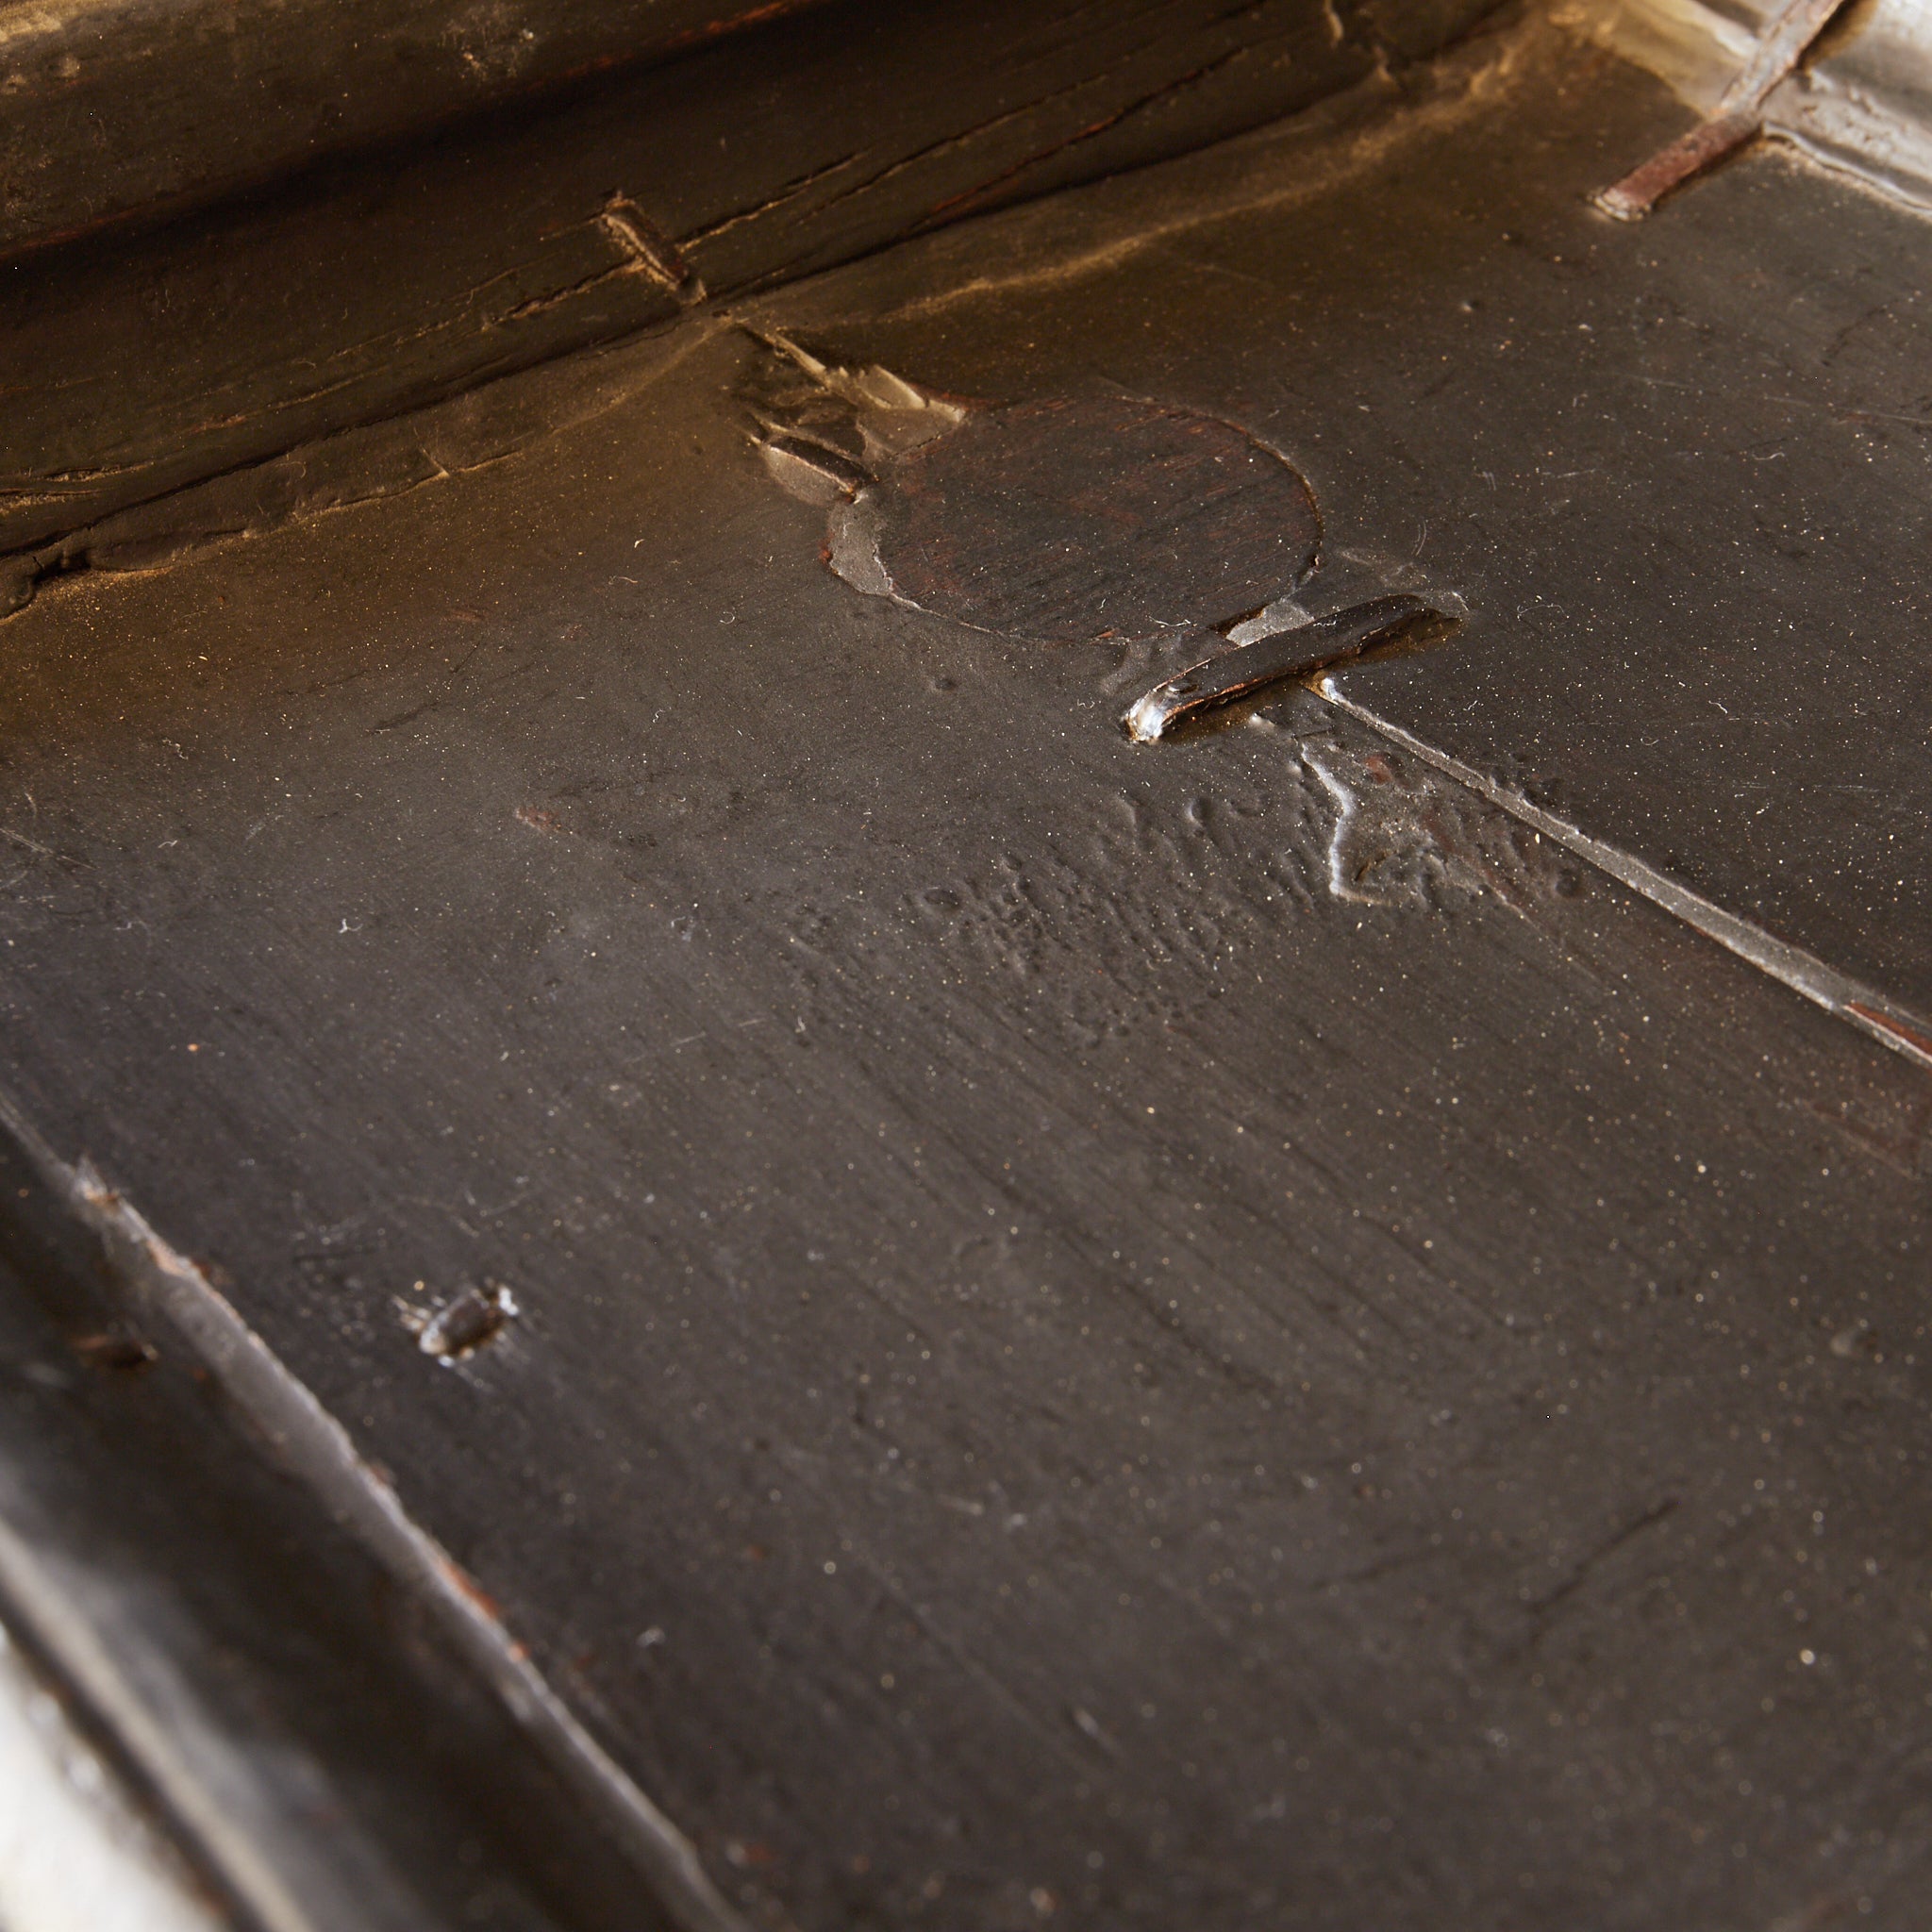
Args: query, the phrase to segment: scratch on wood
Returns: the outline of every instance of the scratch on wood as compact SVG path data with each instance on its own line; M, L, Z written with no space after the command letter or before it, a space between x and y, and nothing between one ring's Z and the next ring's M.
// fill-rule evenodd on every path
M1583 1585L1596 1567L1648 1529L1669 1518L1678 1507L1678 1498L1667 1496L1609 1534L1580 1557L1566 1577L1528 1606L1532 1615L1541 1620Z
M680 249L635 202L620 193L612 195L596 219L598 225L641 273L644 273L683 302L702 299L705 289Z

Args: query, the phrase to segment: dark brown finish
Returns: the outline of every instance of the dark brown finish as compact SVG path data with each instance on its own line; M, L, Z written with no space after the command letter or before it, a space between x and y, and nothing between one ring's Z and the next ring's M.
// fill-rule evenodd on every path
M511 1715L439 1640L432 1622L290 1470L283 1438L249 1426L231 1407L221 1362L204 1357L151 1306L0 1123L0 1606L9 1635L61 1676L71 1641L100 1647L119 1691L105 1707L91 1700L100 1682L71 1686L96 1739L182 1845L225 1919L239 1927L305 1922L337 1932L421 1932L429 1925L524 1932L618 1926L670 1932L672 1925L577 1794L525 1748ZM170 1764L155 1777L155 1737Z
M205 1267L468 1577L581 1723L697 1844L712 1882L749 1921L820 1928L1744 1932L1809 1920L1920 1932L1932 1843L1932 1569L1910 1502L1931 1461L1927 1074L1307 691L1227 730L1149 753L1119 736L1121 706L1184 664L1199 634L1051 650L848 589L820 561L825 509L775 490L744 412L768 346L699 312L641 341L497 384L495 459L136 574L76 575L12 621L0 734L0 1074L45 1134ZM1335 675L1433 747L1510 743L1544 806L1662 842L1690 825L1708 872L1769 892L1736 781L1783 761L1781 852L1844 856L1868 830L1835 783L1886 754L1902 830L1918 740L1895 725L1921 653L1910 425L1824 420L1763 463L1775 394L1890 408L1926 366L1907 296L1929 273L1925 228L1830 181L1753 158L1647 228L1608 228L1582 196L1674 124L1663 92L1532 24L1369 114L1360 97L1223 152L918 241L741 307L856 390L881 368L951 397L1143 396L1281 449L1324 506L1324 599L1464 596L1471 616L1451 649ZM445 1364L404 1318L498 1281L522 1311L485 1349ZM1859 610L1870 663L1824 658L1815 622L1753 670L1735 641L1778 615ZM167 1345L146 1372L75 1372L99 1406L180 1388ZM111 1270L74 1335L142 1332ZM463 1871L430 1837L421 1888L456 1919ZM1744 688L1757 738L1675 708ZM1758 537L1757 511L1815 509L1831 540Z
M870 548L891 596L984 629L1047 643L1130 641L1238 619L1294 589L1316 566L1321 528L1313 497L1292 466L1242 432L1213 418L1129 399L1050 400L983 411L891 463L876 492L862 492L848 517L865 517Z
M1917 749L1932 600L1925 576L1929 327L1920 289L1920 222L1774 149L1722 171L1674 206L1668 225L1606 225L1585 199L1602 175L1605 128L1575 125L1537 148L1535 191L1514 184L1494 115L1487 135L1443 136L1454 172L1378 175L1224 225L1120 183L1008 221L1008 262L1076 255L1092 266L1059 293L1013 275L1008 300L1028 305L1011 335L987 336L973 299L947 289L1001 279L958 238L935 237L877 265L873 301L895 318L843 336L836 291L787 299L781 320L833 351L881 359L922 381L975 392L1024 366L1038 393L1074 383L1098 363L1114 383L1224 411L1284 449L1314 483L1326 519L1323 601L1453 589L1471 608L1454 649L1337 672L1335 688L1353 703L1867 989L1863 1003L1925 1033L1932 1008L1932 772ZM1662 90L1618 132L1633 151L1663 142L1678 113ZM1252 178L1206 156L1187 174L1234 199ZM1092 347L1107 303L1122 316ZM1050 355L1056 333L1083 352Z
M417 131L463 112L617 64L659 61L808 5L812 0L514 0L480 7L427 0L8 0L0 8L0 59L7 75L5 133L0 139L0 256L59 240L134 213L147 215L262 182L322 158Z
M25 601L42 578L172 547L169 518L144 517L136 541L103 523L195 483L399 414L575 349L665 325L705 291L719 298L794 278L964 215L1172 155L1299 108L1364 79L1388 49L1364 17L1336 39L1320 0L1272 0L1231 10L1218 0L1140 0L1115 7L1014 0L910 8L887 0L836 0L683 58L358 168L325 168L269 194L135 239L120 237L0 266L0 361L9 403L0 428L0 609ZM231 493L229 528L271 523L291 486L286 466ZM1447 32L1478 17L1483 0L1426 21ZM407 450L421 475L436 475L432 452Z

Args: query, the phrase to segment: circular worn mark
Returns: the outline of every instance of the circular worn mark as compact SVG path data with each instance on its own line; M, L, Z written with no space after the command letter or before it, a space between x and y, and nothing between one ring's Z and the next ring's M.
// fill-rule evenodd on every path
M1320 518L1307 482L1282 458L1224 421L1132 399L1042 400L988 411L896 458L857 506L876 577L861 586L978 627L1045 642L1132 641L1176 627L1223 623L1255 609L1291 589L1314 568L1319 550Z

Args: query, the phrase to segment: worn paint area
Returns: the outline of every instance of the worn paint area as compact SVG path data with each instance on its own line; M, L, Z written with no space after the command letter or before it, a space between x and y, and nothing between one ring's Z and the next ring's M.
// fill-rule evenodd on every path
M1232 424L1196 411L1135 397L1050 397L992 406L942 395L881 366L841 369L782 337L769 337L741 390L768 473L793 495L827 508L826 560L852 588L1000 635L1044 643L1133 642L1237 625L1297 590L1319 566L1322 520L1311 489L1291 462Z
M1328 804L1325 886L1339 901L1423 911L1444 909L1486 891L1524 913L1545 900L1576 898L1588 891L1588 873L1558 847L1459 786L1444 782L1425 766L1362 735L1338 732L1310 739L1298 747L1300 766L1319 786Z
M877 488L834 514L833 566L863 589L884 583L898 600L990 630L1052 644L1147 637L1183 626L1230 621L1301 583L1318 561L1321 525L1311 491L1291 464L1233 425L1197 413L1133 398L1032 401L970 417L957 432L913 450L886 468Z
M1313 617L1296 596L1321 565L1321 517L1310 485L1286 458L1225 420L1138 398L1050 398L994 408L936 393L878 364L842 369L780 335L768 335L739 387L767 474L793 497L827 509L826 562L854 590L1025 642L1115 644L1185 665L1144 691L1120 719L1126 736L1143 744L1224 726L1288 685L1363 654L1446 634L1467 611L1458 595L1382 594Z

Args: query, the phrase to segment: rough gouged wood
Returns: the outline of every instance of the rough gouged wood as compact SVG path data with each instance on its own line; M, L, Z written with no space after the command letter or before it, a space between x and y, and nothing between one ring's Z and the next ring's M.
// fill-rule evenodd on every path
M795 277L965 215L1183 151L1296 110L1365 80L1389 51L1380 27L1356 15L1338 41L1321 0L1272 0L1233 11L1214 0L1142 0L1101 9L1065 0L908 8L877 0L835 0L660 67L615 76L554 104L357 166L336 165L273 193L131 238L57 250L0 267L0 363L10 404L0 428L0 608L26 600L41 578L87 565L90 546L62 540L109 516L345 428L382 420L582 346L667 324L706 289L716 298ZM1479 17L1489 0L1463 0L1449 11L1414 0L1422 38L1453 33Z
M8 0L0 8L0 60L7 74L5 132L0 137L0 255L62 239L132 214L149 215L261 181L302 166L617 63L659 61L813 2L805 0L521 0L479 8L444 0Z
M769 325L970 392L1023 364L1041 391L1078 378L1082 363L1036 346L1085 327L1115 381L1210 405L1261 430L1308 467L1330 522L1324 600L1398 589L1461 591L1472 613L1454 649L1337 672L1339 689L1392 724L1892 1004L1904 1021L1932 1011L1932 849L1926 766L1890 697L1921 689L1932 584L1922 566L1928 453L1919 395L1932 342L1919 294L1927 230L1919 219L1772 149L1682 202L1668 229L1605 225L1584 199L1606 173L1607 127L1554 138L1537 165L1573 202L1558 209L1508 176L1492 113L1423 143L1437 175L1424 186L1393 150L1313 200L1214 227L1174 206L1156 247L1139 248L1128 197L1099 190L1003 217L998 241L945 235L770 304ZM1237 304L1203 341L1146 321L1147 288L1209 304L1235 275L1298 320L1293 356L1267 360L1279 325ZM1661 86L1624 69L1626 148L1650 146L1680 115ZM851 308L861 286L879 321L867 326ZM1520 80L1497 79L1490 101L1520 99ZM1031 264L1070 258L1073 271L1042 278Z

